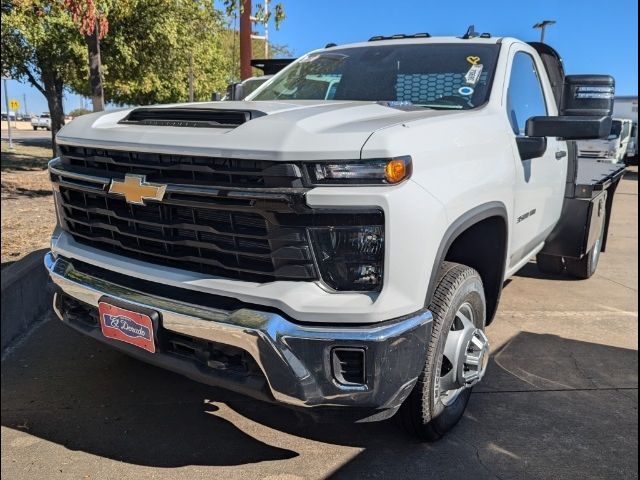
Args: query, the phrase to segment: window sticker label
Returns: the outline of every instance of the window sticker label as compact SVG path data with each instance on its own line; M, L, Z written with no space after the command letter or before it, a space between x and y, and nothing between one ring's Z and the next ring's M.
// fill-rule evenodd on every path
M483 64L474 64L465 75L465 83L473 87L479 82L483 69Z

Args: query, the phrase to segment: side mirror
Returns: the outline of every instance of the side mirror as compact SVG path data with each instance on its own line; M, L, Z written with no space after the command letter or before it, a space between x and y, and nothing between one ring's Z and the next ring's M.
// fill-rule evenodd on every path
M559 116L533 117L527 120L525 130L527 136L538 137L558 137L568 140L606 139L611 131L615 84L613 77L606 75L571 75L565 77L563 92Z
M611 130L612 118L608 116L597 117L593 116L540 116L527 119L525 130L527 136L534 137L558 137L568 140L577 140L598 139L607 138Z
M541 157L545 154L547 147L547 141L546 137L521 137L516 138L517 147L522 161Z
M243 87L242 83L238 82L234 83L228 85L227 90L227 100L242 100L244 97L243 91Z

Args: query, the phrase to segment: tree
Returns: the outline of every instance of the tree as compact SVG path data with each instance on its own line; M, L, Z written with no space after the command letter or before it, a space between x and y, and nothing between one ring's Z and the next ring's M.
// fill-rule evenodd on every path
M240 15L239 35L240 55L240 78L244 80L252 76L252 69L250 63L253 55L252 50L252 22L260 23L266 26L271 18L271 11L266 9L264 5L260 4L254 13L251 0L224 0L224 4L228 15L236 18L238 11ZM274 6L276 28L278 29L281 22L285 16L282 4L279 3ZM264 0L266 5L268 0Z
M78 108L71 110L68 114L69 116L74 118L77 117L91 113L91 111L85 108Z
M2 48L2 72L15 79L28 82L46 97L51 118L53 148L55 154L55 135L64 123L63 94L65 87L81 78L86 78L87 69L82 39L71 19L64 9L61 3L55 0L2 0L1 40Z
M93 107L93 111L100 111L104 110L104 92L101 71L100 41L107 34L109 25L107 18L110 2L109 0L63 0L63 4L70 14L73 21L78 27L80 32L83 36L87 45L89 66L89 82Z
M188 97L188 84L191 58L194 81L194 100L208 100L214 90L223 91L233 70L232 57L224 48L223 37L225 29L222 13L214 8L211 0L119 0L109 7L109 34L100 41L105 101L119 104L137 105L186 101ZM91 94L86 81L72 82L72 89L85 97Z

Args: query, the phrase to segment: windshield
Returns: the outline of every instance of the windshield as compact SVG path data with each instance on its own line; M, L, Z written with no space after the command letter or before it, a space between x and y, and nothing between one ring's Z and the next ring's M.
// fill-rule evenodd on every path
M245 97L252 93L260 86L266 82L270 78L260 77L262 78L257 78L245 80L242 84L243 86L243 94Z
M611 136L619 137L621 133L622 127L622 122L618 120L613 120L612 125L610 133Z
M470 109L484 104L488 99L499 47L494 44L453 44L404 44L336 49L309 54L279 74L250 100L328 100L383 101L441 109Z

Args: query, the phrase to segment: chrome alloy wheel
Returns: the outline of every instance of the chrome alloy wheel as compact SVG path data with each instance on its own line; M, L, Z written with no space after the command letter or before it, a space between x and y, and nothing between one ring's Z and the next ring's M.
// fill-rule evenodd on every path
M473 308L468 302L461 305L456 313L450 330L447 336L443 354L439 361L438 370L441 374L435 379L434 400L439 400L446 406L452 404L463 390L472 386L481 381L486 371L490 351L488 339L483 331L475 326Z

